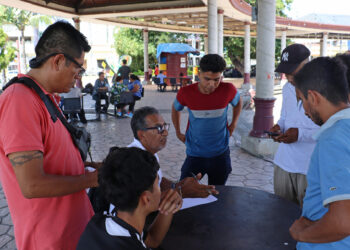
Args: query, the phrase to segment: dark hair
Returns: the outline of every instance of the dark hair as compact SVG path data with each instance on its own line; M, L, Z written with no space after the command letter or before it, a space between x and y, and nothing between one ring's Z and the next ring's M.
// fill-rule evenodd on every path
M121 76L117 76L115 79L116 82L118 82L122 80L122 77Z
M307 98L308 94L308 90L313 90L318 92L330 102L335 105L337 105L342 102L347 104L348 100L348 85L346 75L346 70L344 66L338 60L332 59L328 57L319 57L304 65L302 69L294 76L295 85L303 94Z
M101 191L104 195L107 201L113 204L118 210L130 212L134 211L138 204L140 196L144 191L148 190L153 191L153 184L156 179L159 166L158 162L152 154L139 148L120 148L114 147L103 162L103 164L99 171L99 176L98 180Z
M100 76L105 73L102 71L98 73L98 76Z
M159 111L153 107L147 106L140 108L135 111L131 120L131 126L133 133L134 137L137 139L139 139L137 133L137 131L145 129L147 125L145 119L147 116L155 114L159 114Z
M134 80L139 80L140 81L139 77L133 74L132 75L131 73L130 78Z
M226 63L224 59L220 55L216 54L208 54L204 56L201 59L199 64L201 73L202 72L210 72L208 71L215 73L222 72L224 71L226 67Z
M125 59L122 60L123 64L127 64L127 60Z
M346 68L346 73L347 79L349 90L350 92L350 54L349 54L343 53L345 54L340 54L336 55L335 60L340 60L342 64L344 64L345 65L347 69Z
M164 72L162 70L158 72L161 74Z
M91 48L85 36L77 30L69 23L65 21L58 21L51 25L44 31L35 48L36 57L36 61L40 63L40 59L44 58L49 55L53 53L64 53L75 58L79 58L83 51L89 52Z

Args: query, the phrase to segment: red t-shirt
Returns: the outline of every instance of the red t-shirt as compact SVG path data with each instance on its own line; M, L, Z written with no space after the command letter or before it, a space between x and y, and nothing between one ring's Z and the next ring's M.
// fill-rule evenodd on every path
M51 119L45 105L35 91L21 84L13 84L0 95L0 178L8 203L14 226L16 242L18 249L34 250L41 249L62 249L66 250L75 249L80 236L88 222L93 215L93 211L85 190L68 195L58 197L26 199L22 194L12 167L7 155L16 152L37 150L43 152L43 170L48 174L71 176L84 174L84 166L78 150L74 145L69 133L59 119L54 123Z

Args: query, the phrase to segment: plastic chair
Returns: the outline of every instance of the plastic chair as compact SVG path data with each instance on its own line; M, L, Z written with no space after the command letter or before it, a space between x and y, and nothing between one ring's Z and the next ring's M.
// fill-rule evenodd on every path
M77 114L81 112L82 108L82 99L79 97L76 97L72 98L63 98L62 101L62 110L64 114L69 116L73 117L72 121L73 121L78 118L73 118L76 116L73 114Z
M161 88L160 79L156 77L154 78L153 79L154 82L157 86L157 91L161 91Z
M176 78L170 78L170 83L172 87L173 92L174 91L178 91L178 87L181 87L181 84L179 83L177 83Z

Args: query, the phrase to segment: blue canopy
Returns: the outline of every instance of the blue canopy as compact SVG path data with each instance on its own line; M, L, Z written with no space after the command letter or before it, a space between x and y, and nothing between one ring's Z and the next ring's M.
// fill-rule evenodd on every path
M157 47L157 56L156 56L158 60L159 61L161 53L171 53L175 54L176 53L183 54L187 52L199 55L199 51L198 51L192 47L187 44L179 43L162 43L164 44L159 44Z

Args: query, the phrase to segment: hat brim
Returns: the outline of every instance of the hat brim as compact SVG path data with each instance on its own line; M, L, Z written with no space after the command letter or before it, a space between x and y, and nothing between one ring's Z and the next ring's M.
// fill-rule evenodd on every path
M278 65L278 66L275 70L275 72L289 74L293 73L299 65L299 64L283 63L283 62Z

